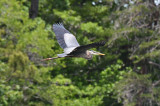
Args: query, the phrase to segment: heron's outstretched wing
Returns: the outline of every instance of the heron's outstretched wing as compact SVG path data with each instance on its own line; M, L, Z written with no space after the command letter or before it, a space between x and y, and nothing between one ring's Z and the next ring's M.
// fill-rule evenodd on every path
M89 49L101 46L104 46L106 42L102 41L103 42L98 42L86 45L85 45L80 46L76 48L68 55L72 55L82 52L84 52Z
M61 47L61 48L65 49L66 48L72 47L76 47L80 46L76 39L74 35L69 32L69 31L64 28L63 24L53 24L53 31L54 31L59 44Z

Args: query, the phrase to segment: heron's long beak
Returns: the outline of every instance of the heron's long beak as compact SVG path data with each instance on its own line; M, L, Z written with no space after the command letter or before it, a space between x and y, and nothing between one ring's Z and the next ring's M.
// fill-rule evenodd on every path
M104 55L106 54L98 53L96 54L100 55Z

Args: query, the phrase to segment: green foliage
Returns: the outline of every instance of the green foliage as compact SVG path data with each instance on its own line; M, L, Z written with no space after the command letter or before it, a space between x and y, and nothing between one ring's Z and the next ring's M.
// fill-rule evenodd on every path
M11 86L7 85L6 85L4 80L0 80L0 105L5 105L5 106L9 105L13 105L18 103L22 100L23 96L23 95L22 91L19 91L20 89L19 85L15 85L13 89Z
M49 32L52 30L49 28L45 28L45 22L38 18L35 20L29 20L28 17L28 11L24 11L23 8L24 8L23 4L21 7L18 3L19 2L12 1L14 2L0 1L2 2L1 5L5 5L6 6L1 6L2 8L0 12L2 17L0 17L0 25L2 26L1 29L1 36L2 46L1 50L8 52L11 52L5 49L7 45L7 48L21 50L25 52L31 51L33 54L33 52L37 53L41 56L48 56L49 54L53 54L53 52L51 49L52 46L53 48L53 41L48 39L49 35ZM8 7L10 8L7 8Z
M102 27L97 25L97 23L87 22L89 23L82 23L81 26L82 31L86 31L87 33L94 34L98 35L99 37L103 35L104 33L104 31Z
M114 64L108 67L103 71L102 71L100 75L101 75L101 80L100 78L99 84L103 86L105 89L104 91L107 91L108 94L112 92L113 92L113 87L115 86L115 82L118 81L123 78L123 74L125 73L125 70L121 70L123 66L124 65L122 61L118 60L117 63L118 64Z
M156 84L158 83L156 82L152 84L151 79L150 81L151 76L150 74L146 75L138 75L138 74L134 72L130 72L126 74L125 74L124 78L117 83L115 87L115 91L117 94L118 101L123 103L123 105L128 106L133 106L137 104L141 105L143 104L144 106L147 105L157 105L159 104L159 100L160 96L159 97L159 92L156 92L160 89L159 88ZM155 87L156 86L158 87Z
M65 11L59 11L55 9L53 11L55 15L59 17L65 22L65 21L71 24L72 25L79 23L81 21L81 17L76 14L76 11L71 10Z
M23 106L21 105L34 106L90 106L131 105L148 106L159 105L160 101L159 84L160 73L159 72L159 52L159 32L159 7L154 5L151 1L140 0L125 2L127 1L113 0L65 0L40 0L38 17L33 20L29 18L30 1L24 0L13 0L9 1L5 0L1 0L0 3L0 60L0 105L9 106L14 105ZM52 24L62 22L67 29L76 36L79 43L83 45L102 40L108 43L102 48L93 48L105 54L105 56L94 56L92 60L88 60L81 58L63 58L46 62L42 62L41 59L49 57L55 56L63 51L58 44L52 29Z
M44 98L45 102L46 100L48 104L50 104L58 106L61 105L59 106L71 105L75 106L76 105L86 105L88 106L93 105L97 105L101 103L101 101L99 101L103 98L99 98L99 96L94 97L90 98L88 97L84 98L83 96L88 95L92 96L97 92L96 88L91 87L93 86L88 86L85 90L81 90L77 87L72 84L71 80L70 80L66 78L65 79L63 75L59 75L55 77L48 86L40 87L42 88L36 88L39 89L38 96L40 98ZM95 89L94 91L90 91L91 89ZM42 90L46 92L41 92ZM32 104L34 104L33 102Z

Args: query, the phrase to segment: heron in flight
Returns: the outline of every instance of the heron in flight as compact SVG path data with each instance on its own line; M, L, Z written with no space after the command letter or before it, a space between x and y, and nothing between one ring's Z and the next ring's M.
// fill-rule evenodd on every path
M89 49L101 46L104 46L105 44L105 42L99 42L86 45L82 45L80 46L76 39L74 35L72 34L67 30L65 28L63 25L64 24L59 23L61 24L53 24L53 30L56 36L56 38L58 42L61 47L62 48L64 49L64 53L60 54L58 54L58 57L48 58L42 60L50 60L58 58L67 57L81 57L89 60L92 59L93 55L104 55L106 54L102 54L102 53L91 50L89 50Z

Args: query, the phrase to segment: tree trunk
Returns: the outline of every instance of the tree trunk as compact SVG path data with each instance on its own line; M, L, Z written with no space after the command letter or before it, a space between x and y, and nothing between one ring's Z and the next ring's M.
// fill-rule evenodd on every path
M29 18L33 19L37 17L38 13L38 6L39 0L31 0L31 6L29 12Z

